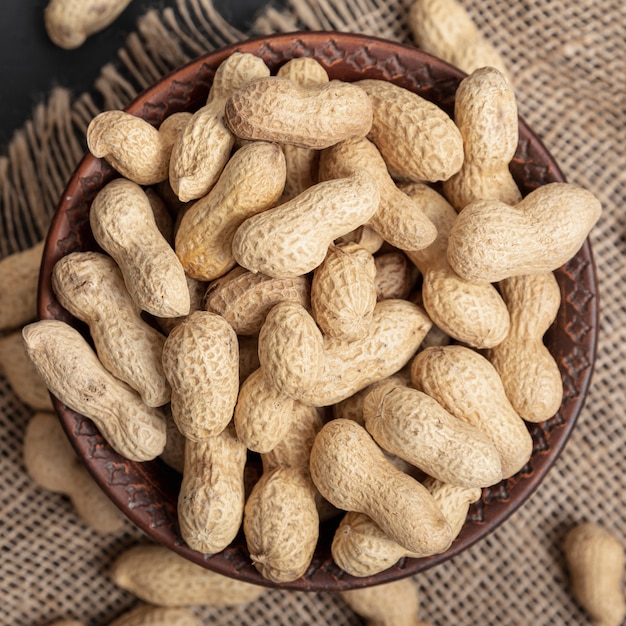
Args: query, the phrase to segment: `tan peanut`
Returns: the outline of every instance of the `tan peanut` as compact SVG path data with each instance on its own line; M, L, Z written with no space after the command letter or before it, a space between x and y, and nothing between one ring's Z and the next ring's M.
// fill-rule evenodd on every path
M288 144L284 144L282 148L285 155L287 175L283 198L286 200L294 197L318 181L317 172L319 157L319 150ZM324 84L329 82L328 74L321 64L311 57L299 57L291 59L277 70L277 76L289 79L298 85L305 87L318 84Z
M623 589L625 566L624 548L621 541L610 531L599 523L585 522L577 525L567 532L563 545L564 555L569 572L574 596L590 617L594 626L620 626L626 616L626 600Z
M358 172L350 177L318 183L290 201L249 218L238 228L234 236L232 248L234 256L238 263L253 272L261 272L277 278L287 278L306 274L319 265L325 258L328 248L335 239L353 230L368 221L377 209L379 201L379 193L376 185L365 172Z
M99 191L91 205L90 214L91 229L98 244L111 255L120 267L128 290L140 309L159 317L175 317L189 314L190 297L184 270L175 253L158 230L149 201L141 186L120 177L110 182Z
M374 113L372 127L368 137L378 148L389 168L399 178L417 182L425 181L432 182L446 180L460 169L463 161L463 141L459 130L449 116L437 105L408 90L383 80L367 79L354 83L366 91L371 99Z
M185 608L155 607L155 606L144 605L133 608L124 613L108 625L111 626L200 626L200 621L189 609Z
M554 182L542 186L529 193L524 199L514 206L495 200L475 201L465 207L450 229L448 244L448 260L453 270L468 281L477 282L496 282L512 276L553 271L569 260L577 253L601 214L601 204L592 193L574 184Z
M380 250L384 243L384 240L381 235L369 226L363 225L348 233L339 237L335 240L335 244L338 245L345 243L355 243L366 249L369 253L374 254Z
M37 318L37 291L41 261L45 242L41 241L28 249L8 255L0 260L0 292L3 296L0 300L0 330L9 330L16 329Z
M254 487L246 503L243 526L246 541L252 562L264 578L276 582L289 582L301 577L307 570L312 560L319 534L319 515L317 510L315 489L311 481L300 469L292 467L277 467L265 473Z
M226 548L233 540L240 529L245 502L244 491L244 468L246 460L246 448L237 438L234 427L230 424L219 434L199 441L187 440L185 447L183 478L178 498L178 519L182 538L192 549L208 554L214 554Z
M227 163L218 180L209 193L186 210L182 217L176 234L175 245L176 253L187 274L199 280L209 281L224 274L236 265L232 249L232 241L237 229L245 220L273 206L280 196L284 187L285 177L285 165L283 153L277 144L254 142L239 149Z
M295 416L294 406L299 402L278 391L263 368L259 366L241 385L237 402L234 412L234 422L238 438L252 451L263 453L270 452L286 435Z
M533 448L532 439L524 422L514 410L506 396L502 382L496 370L486 358L472 349L458 345L428 348L417 354L411 365L411 378L414 386L434 398L451 414L477 427L490 437L500 454L503 478L508 478L523 468L530 458Z
M417 481L394 467L385 457L383 453L364 428L351 420L335 419L327 423L319 432L312 447L310 466L312 479L317 488L326 499L339 509L364 513L373 519L386 534L408 550L432 554L445 551L452 541L450 528L429 492Z
M161 331L167 335L179 324L195 311L202 310L204 306L204 297L208 286L207 282L197 280L186 275L186 279L190 300L190 305L189 314L184 316L163 318L155 318L157 324Z
M147 603L158 606L171 607L181 607L195 605L210 605L216 607L235 606L256 600L264 591L263 587L251 584L219 574L196 564L166 547L154 544L138 544L127 549L115 559L109 571L112 582Z
M365 618L367 626L418 626L422 623L418 621L419 601L419 593L415 582L408 578L369 587L352 589L339 592L341 597L356 613Z
M126 7L130 4L131 0L50 0L44 11L44 21L46 32L54 44L65 49L72 49L80 47L89 36L104 29L114 22Z
M330 550L338 566L351 575L359 577L373 576L391 567L402 558L423 558L431 553L411 552L386 535L374 521L363 513L348 512L342 519L334 535ZM437 503L451 528L453 539L457 537L466 519L470 503L474 502L480 498L481 488L467 488L450 485L428 476L423 483Z
M415 286L419 274L414 264L410 263L406 255L400 251L392 251L376 256L374 259L376 271L374 282L376 288L377 300L388 299L408 299L414 286Z
M87 324L99 359L106 369L137 391L148 406L157 407L170 402L171 390L163 369L161 360L165 337L141 318L141 312L127 290L121 270L112 258L99 252L74 252L61 258L54 266L52 274L52 286L60 304L74 316Z
M173 246L175 225L173 217L173 212L169 207L164 199L157 193L153 187L145 189L145 191L151 206L156 224L159 231L170 245Z
M502 480L502 470L499 452L488 436L475 426L453 416L435 400L423 392L391 382L373 388L363 401L363 415L366 429L378 444L385 450L405 460L427 474L447 483L466 488L491 486Z
M371 384L396 372L406 365L415 353L431 325L431 321L419 307L407 301L390 299L379 302L376 306L368 335L360 340L346 341L325 337L325 356L322 374L312 388L300 397L302 402L316 406L327 406L337 403Z
M27 426L23 443L23 459L27 472L37 485L47 490L68 496L77 514L87 526L102 534L116 533L124 528L124 519L119 510L98 486L76 455L56 415L49 412L37 412L31 418Z
M269 76L269 69L260 57L246 53L235 52L222 62L216 71L206 104L196 112L174 144L169 163L169 178L173 191L181 201L185 202L200 198L207 194L218 179L231 154L235 138L224 122L224 104L229 95L254 79Z
M277 391L295 399L297 399L310 389L321 374L324 363L324 342L322 334L314 319L303 306L297 303L284 301L277 304L270 310L259 333L258 352L260 366Z
M367 333L373 317L377 296L375 281L376 268L373 256L358 244L347 243L337 246L331 245L324 261L314 271L311 287L311 306L313 317L324 333L329 336L349 341L363 338Z
M172 389L171 406L173 418L182 434L189 439L199 441L218 434L226 427L231 420L239 390L239 360L237 336L227 321L217 314L204 311L196 311L172 330L164 344L162 357L163 369Z
M164 418L161 412L144 404L136 393L106 370L91 347L78 331L66 323L56 320L42 320L25 326L22 332L29 357L51 393L71 409L91 419L111 446L121 455L131 460L139 461L152 460L164 450L166 429Z
M409 259L416 265L423 277L421 294L424 307L436 326L446 334L470 346L478 348L487 348L499 344L507 334L510 326L509 314L505 303L495 287L487 282L474 283L463 279L452 270L447 259L448 235L457 217L456 212L443 196L429 186L418 183L403 187L406 191L423 209L437 229L437 238L433 244L424 250L405 252Z
M226 122L233 132L242 139L272 141L291 144L314 149L323 149L351 136L365 136L372 126L372 105L366 93L354 84L335 80L326 83L301 86L287 78L270 77L260 79L248 84L233 94L227 101L225 107Z
M519 139L517 105L514 91L507 79L494 67L485 67L476 70L461 82L455 96L455 122L463 136L464 161L460 170L443 183L443 192L458 212L472 202L478 200L494 199L513 205L523 198L508 166L515 155Z
M32 409L44 411L53 411L53 406L48 389L29 358L26 352L22 336L21 329L0 337L0 370L5 376L17 398Z
M203 306L206 310L220 314L229 322L238 335L253 335L259 332L268 313L273 306L283 301L297 302L306 308L310 307L310 283L307 277L299 276L292 278L275 278L259 273L255 274L241 267L235 267L225 275L211 282L205 291Z
M425 51L442 59L470 74L476 69L487 66L495 67L510 79L507 65L501 55L492 44L488 42L480 32L469 14L458 0L414 0L409 13L409 26L415 43Z
M500 290L509 310L511 325L508 335L501 343L488 351L487 356L501 377L506 394L517 413L526 421L541 422L550 418L559 410L563 396L563 383L561 373L557 363L543 342L543 336L555 319L561 302L560 288L553 272L508 278L500 283Z
M142 118L120 110L111 110L100 113L91 120L86 132L86 139L89 151L97 158L103 158L118 172L126 178L140 185L151 185L164 181L168 177L170 157L175 140L189 120L189 113L176 113L167 117L158 129Z
M374 143L363 137L351 137L323 151L320 158L319 171L320 181L349 176L359 170L366 171L378 186L380 194L380 205L368 224L392 245L403 250L416 250L424 248L431 244L436 236L436 229L421 209L404 193L396 185L389 173L384 159Z

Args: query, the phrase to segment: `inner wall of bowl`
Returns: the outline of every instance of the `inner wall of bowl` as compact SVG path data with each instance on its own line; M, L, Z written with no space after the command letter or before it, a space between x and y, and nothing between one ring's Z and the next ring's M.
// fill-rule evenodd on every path
M483 492L481 500L472 505L464 528L447 553L424 559L405 559L376 576L356 579L335 566L329 550L335 521L325 527L312 564L303 578L280 586L262 578L251 562L242 532L226 550L210 557L189 549L180 538L176 512L180 475L159 460L135 464L113 452L90 420L55 401L55 407L72 443L98 483L127 516L151 538L195 562L220 573L257 584L312 591L337 590L368 586L402 578L436 565L466 549L496 528L527 499L545 476L565 444L583 404L590 381L597 340L597 299L595 270L590 244L586 241L578 255L556 273L563 297L558 317L545 339L562 372L566 392L559 413L545 423L528 425L534 440L534 453L529 465L515 476ZM215 70L226 57L236 51L258 54L274 72L292 57L312 56L326 68L331 78L350 81L366 78L388 80L435 102L452 116L456 89L464 73L414 48L378 39L355 35L317 32L288 34L250 40L203 56L172 74L134 100L126 110L158 126L167 116L180 111L197 109L205 103ZM41 319L63 319L87 334L87 330L60 306L51 288L51 270L58 259L72 251L97 249L89 227L89 207L98 190L118 174L102 160L86 155L66 188L52 222L44 254L39 291L39 314ZM565 180L555 161L532 131L520 119L520 143L510 168L523 194L546 183Z

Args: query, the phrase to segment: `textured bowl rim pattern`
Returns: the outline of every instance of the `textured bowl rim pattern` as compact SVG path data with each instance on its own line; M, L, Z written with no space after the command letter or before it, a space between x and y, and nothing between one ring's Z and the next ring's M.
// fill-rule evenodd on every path
M91 420L67 408L55 398L53 403L71 443L97 482L126 516L152 539L191 560L221 574L264 586L307 591L336 591L389 582L412 575L443 562L465 550L492 532L523 504L543 480L561 452L582 409L591 379L596 353L599 312L596 272L590 243L587 239L578 254L555 272L563 300L557 318L544 339L561 369L564 385L563 403L555 416L540 424L528 424L534 447L531 460L518 474L484 491L480 500L471 506L466 524L450 548L440 555L418 559L405 558L376 576L359 578L347 574L333 562L330 550L334 522L324 523L313 561L304 576L290 583L275 584L263 578L253 566L241 531L233 543L219 554L208 556L190 549L181 538L177 522L176 502L181 476L159 460L143 463L128 461L110 448ZM456 89L465 74L452 66L413 47L369 36L331 32L297 32L247 40L204 55L179 69L138 96L126 109L157 126L169 115L184 110L195 110L204 104L217 66L235 50L260 55L273 72L293 57L313 56L326 68L332 78L350 81L368 78L387 80L436 102L452 116ZM88 209L99 188L119 175L105 162L87 154L74 172L60 200L48 234L42 262L39 290L39 318L65 320L88 336L87 328L60 306L51 287L51 274L55 261L72 251L97 249L89 228ZM519 146L510 167L523 195L544 184L566 180L555 161L538 138L521 118Z

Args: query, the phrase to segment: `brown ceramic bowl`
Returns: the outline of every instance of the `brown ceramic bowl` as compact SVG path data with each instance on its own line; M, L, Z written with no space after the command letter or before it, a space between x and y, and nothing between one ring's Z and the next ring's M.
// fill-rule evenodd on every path
M449 559L488 535L516 510L540 484L566 443L585 400L593 368L598 330L598 299L594 260L588 241L576 256L556 272L562 295L561 311L545 339L562 372L565 394L558 414L544 423L528 425L535 445L531 461L515 476L483 491L482 499L472 505L464 529L447 552L430 558L404 559L375 577L355 578L341 571L331 559L330 546L335 523L324 524L312 564L302 578L281 587L299 590L335 591L392 581L411 575ZM250 40L205 55L168 76L136 98L126 109L156 125L175 112L195 110L205 103L215 69L234 50L260 55L273 71L293 57L309 56L318 60L333 78L351 81L365 78L384 79L422 95L452 114L456 89L464 73L412 47L360 35L318 32L288 34ZM177 496L181 476L159 460L143 463L131 462L113 451L90 420L55 401L56 410L76 450L104 491L136 525L155 541L209 569L253 583L276 586L262 578L251 562L242 533L226 550L210 557L189 549L181 539L177 523ZM42 319L60 319L86 330L59 305L51 288L51 271L56 260L72 251L96 249L89 227L88 215L91 202L98 191L117 175L104 161L86 154L69 182L53 219L43 259L39 296L39 314ZM520 141L510 168L523 194L549 182L565 180L556 163L534 133L520 120Z

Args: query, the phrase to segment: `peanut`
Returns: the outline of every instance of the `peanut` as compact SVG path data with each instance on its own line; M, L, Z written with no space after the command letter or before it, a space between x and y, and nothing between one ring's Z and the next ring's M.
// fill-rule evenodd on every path
M46 412L37 412L31 418L27 426L23 443L23 459L27 472L36 484L46 490L68 496L77 514L87 526L101 534L116 533L124 528L124 520L119 510L98 486L76 455L59 421L54 413Z
M319 157L319 151L304 147L285 144L281 147L285 155L287 175L283 198L287 200L293 198L306 189L317 182L317 172ZM277 70L277 76L289 79L301 87L306 87L318 84L324 84L329 82L328 74L321 64L311 57L300 57L291 59Z
M120 267L128 290L140 309L159 317L175 317L189 314L190 297L184 270L175 253L158 230L148 198L140 186L126 179L115 179L101 189L91 205L90 218L91 229L98 244L113 257Z
M367 431L383 449L407 461L427 474L447 483L466 488L491 486L501 481L502 473L499 452L486 434L476 427L453 416L435 400L424 393L392 382L375 387L363 400L363 415Z
M310 282L305 276L290 278L273 278L260 273L255 274L241 267L236 267L223 276L211 282L205 292L203 306L206 310L220 314L230 323L238 335L253 335L259 332L269 311L275 305L283 301L297 302L305 307L310 307Z
M300 397L300 401L316 406L330 406L350 396L369 385L398 371L412 358L431 325L430 321L420 308L407 301L390 299L379 302L376 306L368 335L362 339L349 342L325 336L325 356L322 374L311 388Z
M501 377L506 394L517 413L526 421L541 422L550 418L559 410L563 395L563 383L558 364L543 342L543 337L557 315L561 300L560 288L553 272L508 278L500 283L500 290L510 312L511 325L508 335L501 343L488 351L487 356Z
M92 119L86 131L86 138L89 151L97 158L103 158L118 172L126 178L140 185L152 185L165 180L168 176L170 157L175 140L189 120L189 114L184 112L171 115L165 119L158 129L142 118L120 110L103 111Z
M625 568L625 561L623 545L614 534L598 523L588 522L579 524L567 532L563 544L564 556L568 567L574 596L578 602L590 616L594 626L620 626L626 616L626 602L622 587Z
M363 225L348 233L339 237L335 240L335 244L338 245L345 243L356 243L372 254L375 254L384 245L384 240L379 233L369 226Z
M52 286L60 304L74 316L87 324L99 359L106 369L137 391L148 406L157 407L170 402L171 390L163 370L161 359L165 337L142 319L140 311L127 290L121 271L113 259L99 252L74 252L63 257L55 264L52 274Z
M50 0L44 11L44 21L46 32L54 44L65 49L72 49L80 47L89 36L104 29L114 22L132 0Z
M225 106L225 119L231 130L241 139L272 141L291 144L313 149L323 149L351 136L365 136L372 126L372 105L366 93L360 88L351 83L335 80L326 83L301 86L287 78L269 77L259 79L241 88L228 99Z
M200 622L190 610L185 608L154 607L154 606L145 605L136 607L124 613L108 625L111 626L200 626Z
M388 299L408 299L411 292L417 281L418 276L418 272L413 264L409 262L407 256L400 251L393 251L376 256L374 259L376 271L374 282L376 288L377 300Z
M386 534L408 550L432 554L445 551L451 543L451 530L429 492L416 480L398 470L389 462L365 429L351 420L336 419L327 423L318 433L311 451L310 468L313 481L320 493L336 507L344 510L361 512L372 518Z
M294 407L298 401L278 391L263 368L259 366L241 385L237 402L234 412L234 422L238 438L251 450L260 453L270 452L285 436L295 415Z
M251 54L235 52L222 62L216 71L206 104L195 113L174 144L169 163L169 178L173 191L180 200L185 202L203 197L210 191L230 157L236 139L227 127L224 120L224 104L229 95L245 85L249 81L262 77L269 76L269 70L261 58Z
M110 578L115 584L145 602L153 605L173 608L194 605L211 605L215 607L235 606L256 600L263 593L264 588L221 575L196 564L173 551L160 545L148 544L138 544L122 552L114 561L109 571Z
M39 277L39 271L45 242L41 241L28 249L9 255L0 260L0 292L3 296L0 300L0 330L14 330L37 318L37 289Z
M319 517L316 504L315 489L309 478L296 467L277 467L265 473L254 487L246 503L243 526L247 544L252 561L263 577L275 582L287 582L292 581L304 575L312 560L319 534Z
M362 577L372 576L389 568L403 558L421 558L432 554L409 551L387 536L373 520L362 513L348 512L342 519L334 535L330 550L337 565L353 576ZM433 496L451 528L453 539L457 537L466 519L470 503L480 499L481 488L467 488L450 485L428 476L423 484Z
M329 336L348 341L360 339L367 335L373 316L376 303L376 287L375 282L376 268L373 256L358 244L347 243L337 246L331 245L324 261L314 271L311 289L311 306L313 317L324 333Z
M239 389L239 361L237 336L228 322L216 314L204 311L196 311L174 328L165 342L162 355L163 369L172 389L171 406L173 418L182 434L189 439L199 441L218 434L227 426L232 417Z
M310 389L321 374L324 363L324 342L322 334L315 321L302 305L292 302L280 302L270 310L259 333L258 352L260 366L277 391L292 398L297 399Z
M429 246L436 238L436 229L420 208L396 186L388 171L385 161L376 146L366 138L354 137L345 140L322 152L319 167L320 181L349 176L359 170L366 171L378 186L380 194L380 205L368 224L392 245L403 250L417 250Z
M19 400L33 409L44 411L53 411L53 406L49 392L34 366L26 353L21 331L17 330L10 333L0 338L0 370L6 377L13 391Z
M197 280L186 275L186 279L190 300L190 305L189 314L184 316L163 318L155 318L158 326L163 333L169 335L173 329L195 311L202 310L204 305L204 298L208 285L206 282Z
M578 251L601 215L601 205L591 192L573 184L554 182L542 186L529 193L524 199L514 206L495 200L475 201L465 207L450 229L448 244L448 260L453 270L464 279L473 282L497 282L512 276L553 271L572 258Z
M352 589L339 592L343 600L357 613L366 619L369 626L419 626L418 616L419 606L419 594L416 584L411 579L407 578L379 585L363 588Z
M403 187L410 196L418 203L437 229L437 238L433 244L424 250L405 252L409 259L417 266L423 277L421 293L424 307L436 326L446 334L470 346L478 348L487 348L499 344L509 332L510 318L506 305L495 287L486 282L476 283L467 281L458 276L452 269L447 260L448 235L457 217L455 210L438 192L423 184L415 183Z
M425 51L444 60L470 74L476 69L487 66L495 67L510 80L507 64L495 47L482 36L468 12L458 0L415 0L411 6L408 21L415 43Z
M487 359L472 349L458 345L428 348L417 354L411 365L411 379L414 386L439 402L449 413L477 427L490 437L500 454L503 478L508 478L523 468L530 458L533 447L532 439L524 422L511 405L506 395L499 374Z
M215 185L208 194L196 202L184 212L177 231L175 242L176 253L187 275L202 281L209 281L222 275L235 266L235 260L232 249L232 241L238 227L247 219L271 207L281 195L285 181L285 163L283 153L278 145L261 142L254 142L239 149L227 163Z
M459 130L447 114L435 104L408 90L382 80L367 79L355 83L367 92L372 102L374 113L372 127L368 137L378 148L389 168L398 177L415 182L427 181L434 182L448 179L461 168L463 161L463 141Z
M67 324L57 320L43 320L26 325L22 332L29 357L51 393L71 409L91 419L111 446L121 455L131 460L140 461L150 460L162 453L165 445L165 421L161 412L144 404L136 393L108 372L102 365L91 347L78 331Z
M187 440L185 446L183 478L178 497L178 519L182 538L192 549L208 554L214 554L226 548L233 540L240 529L244 508L244 468L246 460L246 448L237 438L234 427L230 424L219 434L199 441Z
M308 189L292 200L247 219L236 231L232 247L234 256L238 263L253 272L261 272L277 278L295 277L310 272L324 260L328 249L333 240L351 231L368 221L377 209L379 201L379 193L376 185L365 172L359 172L350 177L322 182Z
M522 196L508 167L515 154L519 139L517 105L515 95L510 83L496 68L486 67L476 70L461 82L455 96L455 122L463 136L464 154L465 158L461 169L443 184L443 192L458 212L475 200L495 199L513 205L521 200Z

